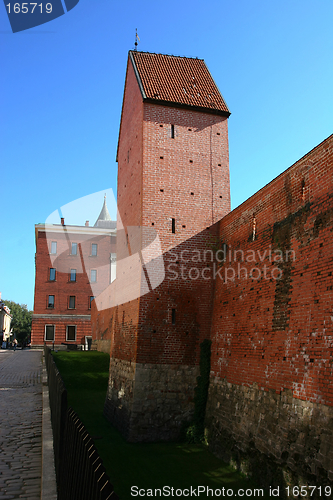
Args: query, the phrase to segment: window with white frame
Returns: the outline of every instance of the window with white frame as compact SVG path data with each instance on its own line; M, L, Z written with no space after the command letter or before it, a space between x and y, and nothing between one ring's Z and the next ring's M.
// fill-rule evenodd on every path
M55 296L53 295L49 295L48 298L48 308L54 308L55 298Z
M55 325L45 325L45 341L54 341L55 339Z
M77 255L77 243L73 242L72 241L71 248L71 255Z
M92 244L91 247L91 255L93 256L97 256L97 244Z
M69 297L69 301L68 308L71 309L75 309L75 301L76 297L75 296L71 296Z
M76 341L76 325L67 325L66 328L66 341Z
M92 269L90 272L90 282L95 283L93 282L97 282L97 270Z
M51 244L51 252L49 253L53 254L56 254L57 252L57 243L56 241L52 241Z

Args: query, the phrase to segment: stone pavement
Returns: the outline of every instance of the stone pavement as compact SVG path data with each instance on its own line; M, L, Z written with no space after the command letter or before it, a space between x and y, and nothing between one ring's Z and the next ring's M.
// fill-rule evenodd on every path
M18 499L41 500L42 450L42 351L28 350L19 350L15 351L0 350L0 500Z

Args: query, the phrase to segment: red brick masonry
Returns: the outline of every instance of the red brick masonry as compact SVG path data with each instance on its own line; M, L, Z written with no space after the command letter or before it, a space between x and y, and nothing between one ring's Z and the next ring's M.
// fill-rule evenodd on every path
M206 416L207 435L213 449L227 460L231 459L247 472L263 471L263 477L274 482L313 480L322 485L333 480L333 456L330 450L333 445L333 390L331 386L333 354L333 164L332 159L333 135L327 139L236 209L230 212L227 116L184 101L178 79L170 98L164 78L158 94L159 77L153 66L158 57L129 55L118 149L118 205L120 216L118 230L123 229L123 237L117 240L117 261L126 256L131 226L155 229L161 245L166 276L159 286L144 290L150 267L141 270L142 293L140 297L112 308L107 308L107 301L112 299L112 288L104 301L104 309L92 309L93 338L97 341L108 340L111 351L110 376L105 412L129 440L171 439L178 436L183 421L189 421L193 413L193 399L198 371L200 342L207 338L212 340L211 376ZM144 249L146 236L141 231L141 242Z
M216 279L212 327L212 375L232 383L250 385L255 382L261 387L279 392L283 389L290 389L295 397L332 406L333 402L332 372L333 350L333 199L333 136L331 136L290 168L221 220L219 224L220 239L228 245L228 257L221 269L221 275L227 280ZM252 280L243 278L255 268ZM256 225L255 238L253 242L253 218ZM237 277L233 280L228 278L233 275L232 269Z

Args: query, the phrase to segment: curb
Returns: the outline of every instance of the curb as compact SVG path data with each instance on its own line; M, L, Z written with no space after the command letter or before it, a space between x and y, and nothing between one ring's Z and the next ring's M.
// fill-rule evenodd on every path
M45 359L43 354L42 365L42 399L43 403L42 426L42 463L41 486L41 500L57 500L57 490L55 469L54 462L53 435L51 423L51 415L49 403L49 391L47 381L47 374L45 364Z

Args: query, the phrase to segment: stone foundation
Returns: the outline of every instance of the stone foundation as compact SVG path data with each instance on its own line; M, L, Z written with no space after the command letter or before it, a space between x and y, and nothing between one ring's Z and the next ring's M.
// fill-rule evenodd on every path
M100 352L104 352L105 353L110 354L111 344L111 340L93 340L91 347L91 350L95 350Z
M193 401L196 378L199 374L199 368L191 366L142 364L129 362L121 360L111 359L109 385L104 412L107 417L122 433L128 441L146 441L175 440L179 438L183 424L192 418L194 407Z
M110 360L109 379L108 388L104 408L104 414L108 419L124 436L127 440L130 426L130 418L132 409L135 372L135 363L127 361L111 358Z
M211 450L225 461L233 464L246 474L252 476L264 486L304 485L309 484L318 486L333 485L333 408L323 405L309 402L294 398L291 390L285 390L280 393L260 390L256 384L249 387L232 384L224 380L211 380L206 413L206 429Z
M51 350L58 351L65 351L67 350L67 346L62 344L55 344L53 350L53 345L51 344L47 344L47 348L48 346ZM44 344L33 344L35 345L31 345L30 349L44 350ZM80 345L78 349L82 350Z

